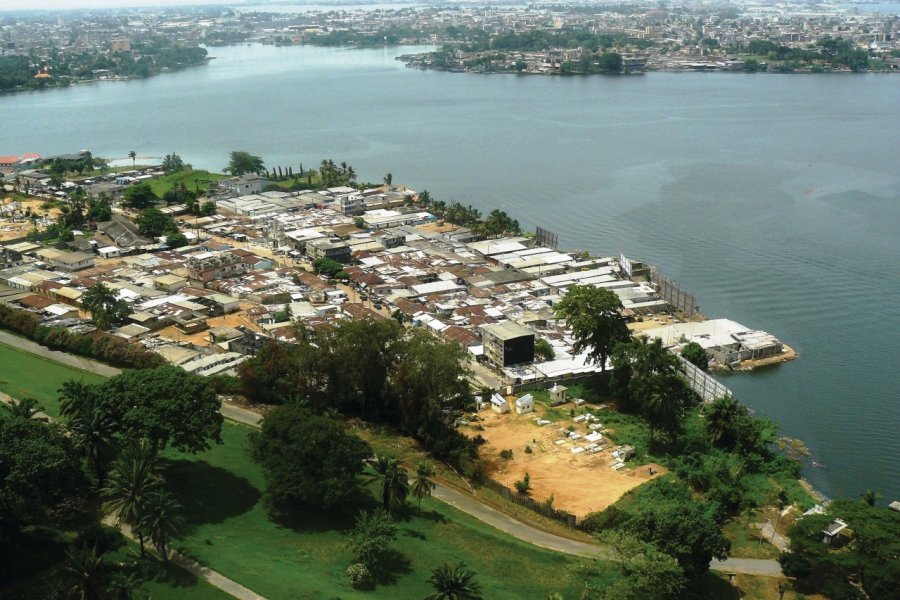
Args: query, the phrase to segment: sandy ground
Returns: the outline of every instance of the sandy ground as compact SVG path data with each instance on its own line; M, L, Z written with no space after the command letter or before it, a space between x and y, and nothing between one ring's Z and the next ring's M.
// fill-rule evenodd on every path
M426 232L437 233L442 233L455 230L460 228L460 226L451 223L443 222L434 222L416 226L416 229Z
M589 433L586 423L576 423L567 419L541 427L536 424L536 413L521 415L510 413L500 415L488 408L478 414L485 431L478 431L471 424L463 430L470 438L480 434L488 441L479 450L487 461L489 473L497 480L511 488L528 472L532 489L531 494L536 500L542 501L552 495L555 507L571 512L580 518L605 508L616 501L625 492L666 471L663 467L653 464L633 469L614 470L609 466L614 460L610 453L615 449L615 443L605 434L601 443L606 445L604 450L596 454L585 453L573 455L570 450L577 445L587 445L583 440L573 441L567 439L567 427L574 424L575 431L583 435ZM500 452L507 449L513 450L513 459L507 460L500 457ZM597 416L602 424L602 411L596 411ZM526 446L531 446L532 454L525 453ZM563 444L557 445L556 440L566 439ZM543 412L543 406L537 406L536 411ZM648 467L652 467L654 475L649 474Z
M0 218L0 241L20 238L28 234L32 227L31 222L26 219L19 222L15 222L10 219ZM60 211L55 208L45 212L41 207L46 201L45 199L21 200L21 210L24 212L27 208L31 208L34 213L42 217L46 214L50 217L54 219L59 215ZM5 204L13 200L7 197L0 200L0 203Z
M642 321L637 321L628 323L628 328L633 332L637 332L669 325L679 322L675 319L661 314L660 315L644 316Z

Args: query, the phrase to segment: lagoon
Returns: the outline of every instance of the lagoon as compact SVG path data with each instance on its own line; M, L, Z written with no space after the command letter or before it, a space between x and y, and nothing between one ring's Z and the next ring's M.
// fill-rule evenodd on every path
M655 73L631 77L557 77L457 74L409 70L393 58L419 49L346 49L244 45L211 49L211 64L145 80L88 84L65 89L0 96L0 154L58 153L87 148L102 157L155 156L176 152L197 167L221 170L231 150L242 149L263 156L267 165L313 166L325 157L352 163L363 180L380 182L384 173L442 199L506 209L528 228L538 225L559 232L562 246L644 259L656 264L698 297L703 312L772 332L801 353L798 361L750 374L724 378L740 400L779 423L783 434L804 439L820 467L808 466L806 476L828 495L854 496L871 487L889 500L900 498L900 402L898 392L900 260L900 112L900 76L872 74L797 75L700 73Z

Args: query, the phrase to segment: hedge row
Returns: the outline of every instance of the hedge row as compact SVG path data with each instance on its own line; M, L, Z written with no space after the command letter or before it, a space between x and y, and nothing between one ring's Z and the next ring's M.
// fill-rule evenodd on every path
M17 309L5 304L0 304L0 329L11 331L49 348L101 361L118 367L140 369L161 367L168 363L159 355L148 351L143 347L120 338L98 331L88 334L74 333L63 327L49 327L39 324L36 316L30 312Z

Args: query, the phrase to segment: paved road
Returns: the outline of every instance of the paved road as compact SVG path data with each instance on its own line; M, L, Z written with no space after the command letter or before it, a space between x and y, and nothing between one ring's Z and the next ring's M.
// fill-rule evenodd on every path
M433 496L499 530L520 540L545 548L571 555L608 558L608 550L602 546L589 544L559 536L540 530L500 512L484 504L475 496L437 483ZM79 368L107 376L114 375L122 371L98 362L50 350L32 342L0 331L0 342ZM723 561L713 561L710 568L717 571L770 576L781 576L780 564L775 560L741 559L730 558ZM221 409L223 417L257 429L262 417L255 412L224 402Z

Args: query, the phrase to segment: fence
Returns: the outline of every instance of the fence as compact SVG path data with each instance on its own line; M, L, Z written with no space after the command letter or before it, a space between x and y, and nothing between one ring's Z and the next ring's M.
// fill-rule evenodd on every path
M576 516L565 511L554 508L546 503L540 502L530 497L514 491L495 480L487 476L483 476L480 483L484 486L498 493L507 499L513 502L545 516L561 522L571 527L575 527L577 520Z
M700 369L679 355L677 355L685 370L685 376L692 390L699 395L703 402L711 402L720 397L726 396L733 397L731 390L722 384L713 377Z
M695 297L689 294L682 289L672 280L664 276L654 267L651 270L651 279L658 287L658 292L661 299L665 301L677 310L682 311L685 316L689 318L700 311Z

